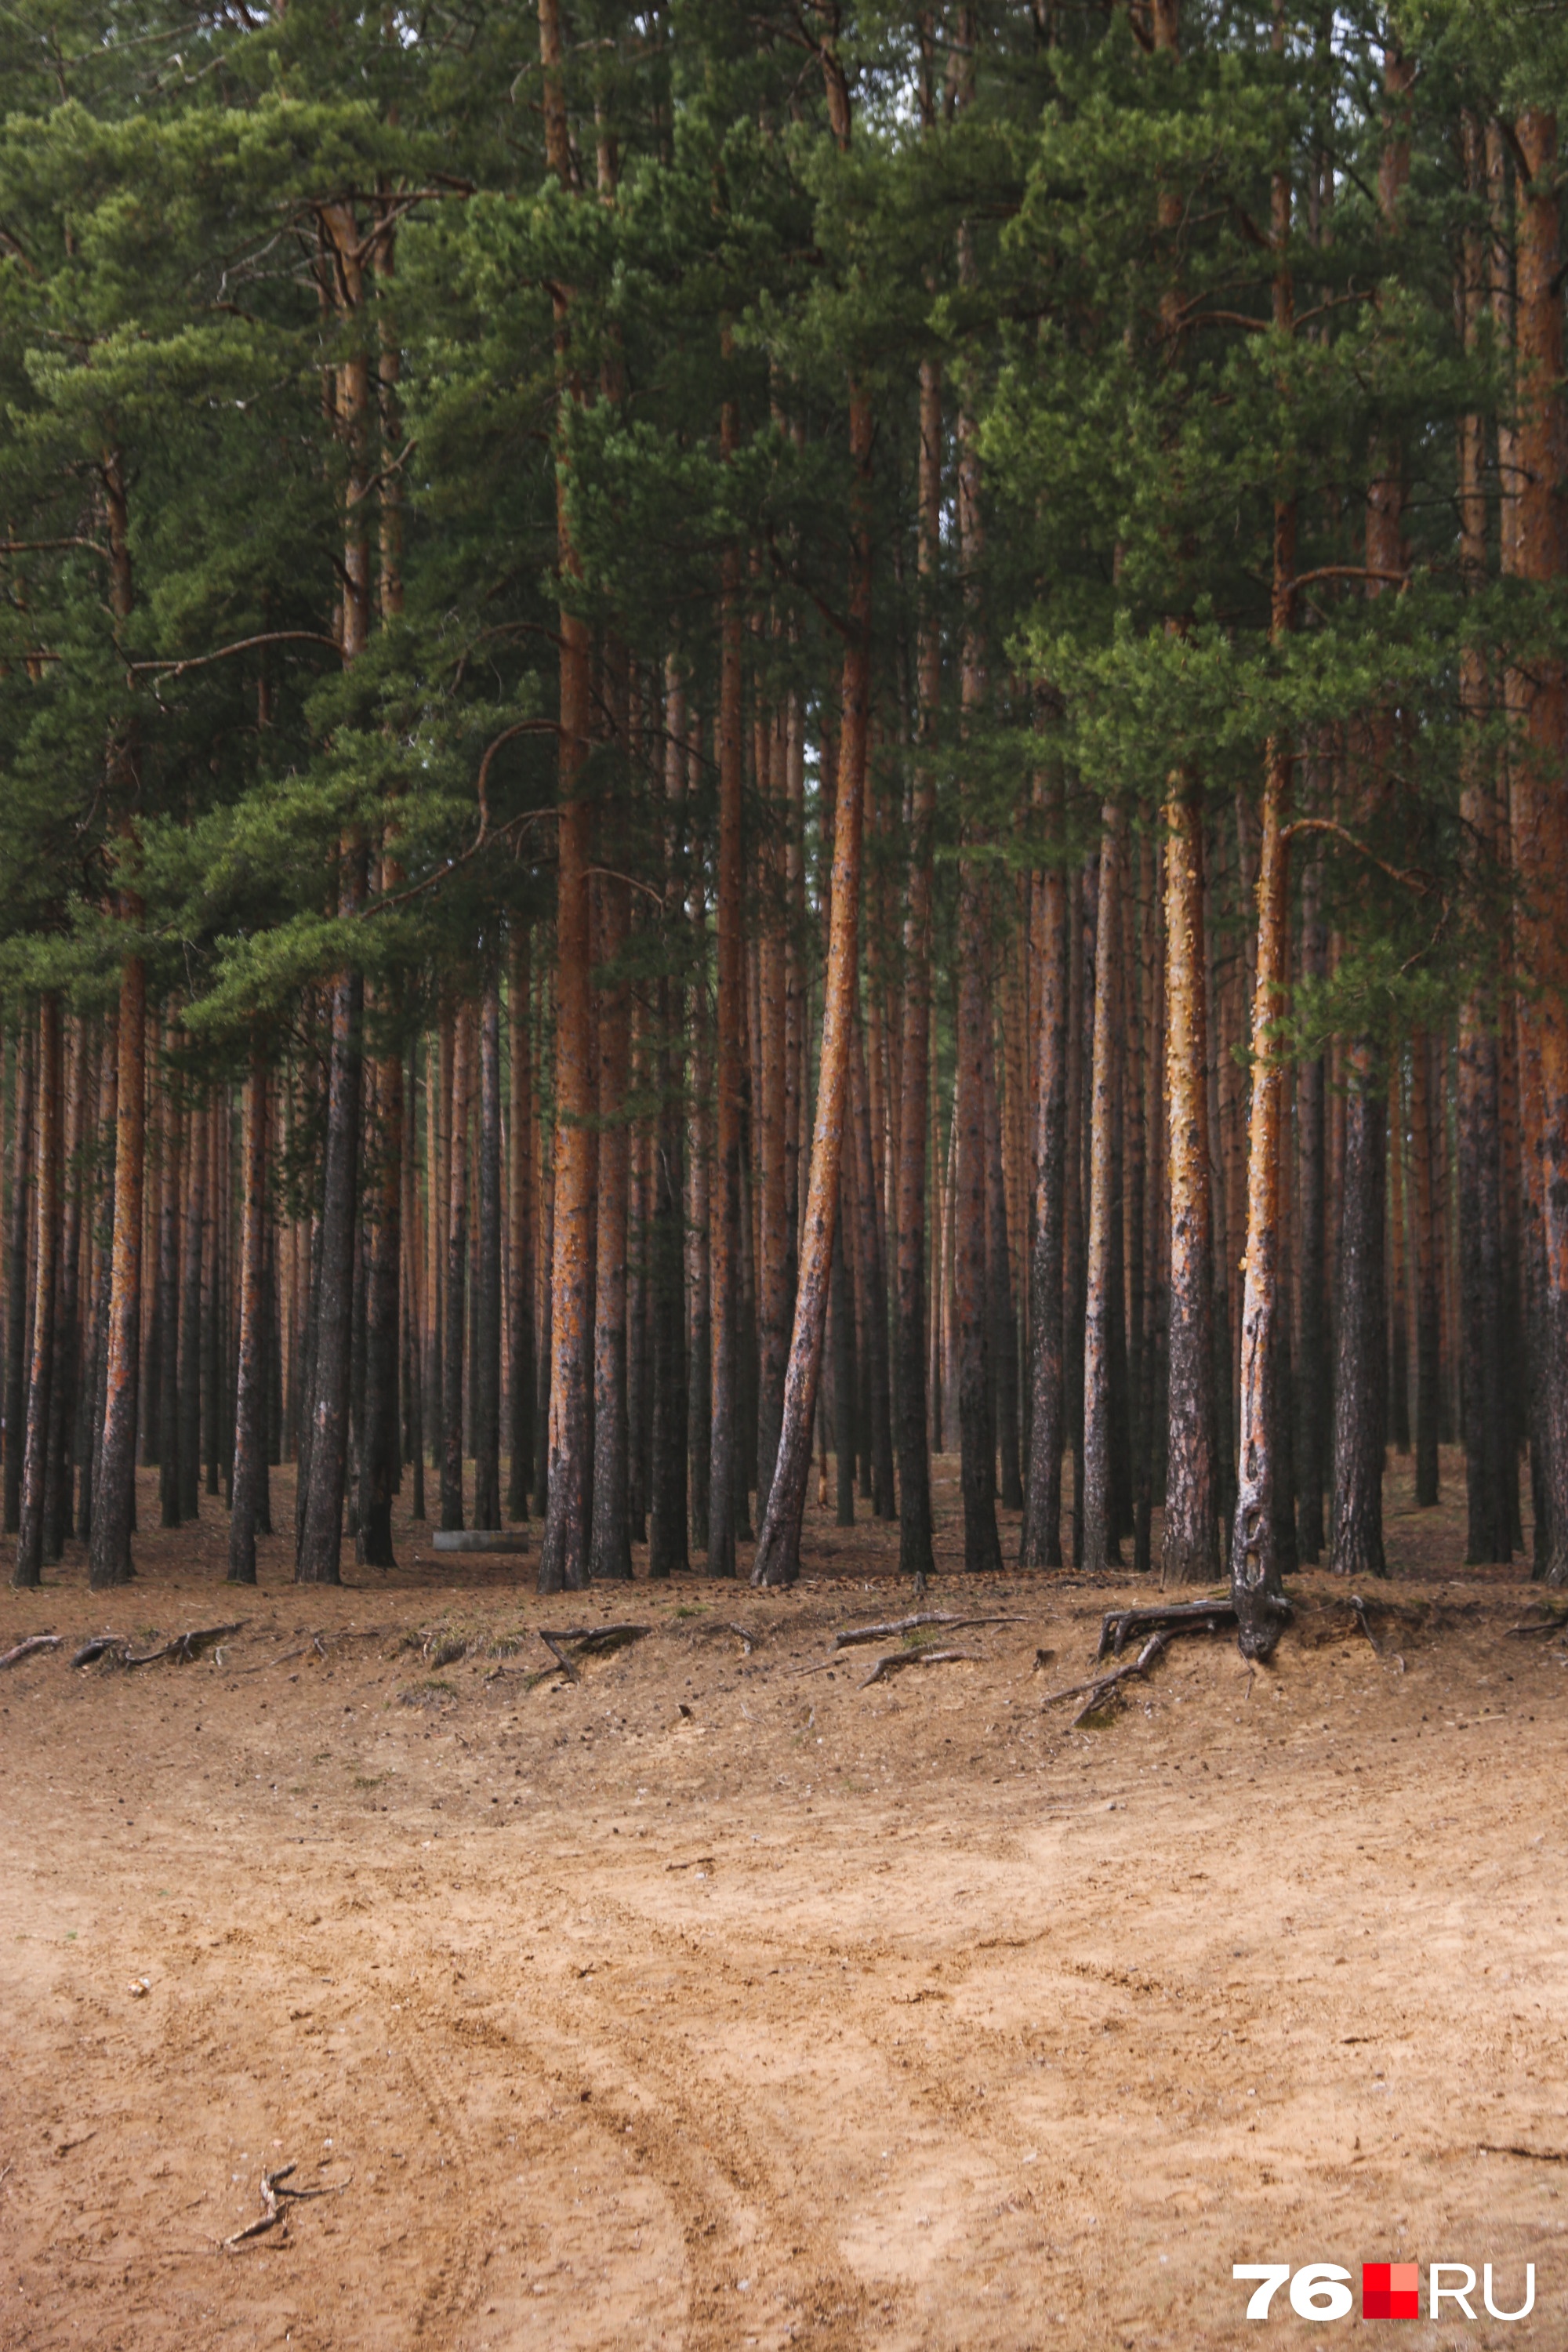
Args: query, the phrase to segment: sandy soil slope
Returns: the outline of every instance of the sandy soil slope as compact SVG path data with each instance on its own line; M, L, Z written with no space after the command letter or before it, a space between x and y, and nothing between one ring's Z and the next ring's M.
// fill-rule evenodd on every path
M67 1645L0 1675L0 2346L511 2351L668 2347L1190 2347L1320 2338L1279 2301L1268 2329L1246 2323L1233 2261L1490 2260L1505 2307L1536 2263L1531 2319L1406 2326L1400 2345L1568 2345L1566 1637L1510 1638L1538 1599L1521 1580L1462 1573L1458 1508L1390 1522L1399 1559L1374 1652L1328 1577L1301 1577L1300 1621L1270 1671L1248 1675L1226 1642L1188 1641L1093 1727L1041 1699L1089 1672L1102 1609L1136 1592L1132 1579L943 1576L926 1607L1016 1620L952 1634L978 1657L864 1686L878 1646L826 1666L832 1630L907 1611L887 1529L837 1531L813 1507L807 1581L783 1598L691 1579L542 1603L507 1563L442 1563L405 1527L399 1571L301 1591L276 1539L253 1595L217 1583L222 1513L141 1544L138 1581L103 1605L74 1554L41 1593L0 1596L0 1644L52 1627ZM236 1614L244 1630L195 1664L70 1670L69 1646L94 1631L169 1634ZM652 1629L631 1647L531 1685L538 1631L629 1619ZM292 2206L288 2226L225 2253L218 2242L259 2214L258 2175L289 2160L321 2197Z

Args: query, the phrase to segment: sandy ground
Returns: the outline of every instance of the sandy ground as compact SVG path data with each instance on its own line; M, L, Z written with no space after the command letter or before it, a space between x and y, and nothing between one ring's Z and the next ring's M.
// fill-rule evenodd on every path
M1300 1616L1271 1670L1248 1675L1227 1642L1189 1641L1092 1728L1041 1699L1089 1672L1102 1609L1136 1592L1132 1578L943 1577L928 1607L1016 1620L952 1635L980 1657L863 1686L877 1647L825 1670L832 1630L905 1611L885 1529L839 1533L813 1507L802 1588L778 1599L697 1579L542 1603L507 1563L434 1563L425 1534L402 1530L403 1569L330 1592L295 1588L274 1540L255 1595L216 1583L222 1517L139 1543L139 1580L103 1605L74 1556L40 1593L0 1597L0 1641L53 1628L68 1646L0 1675L0 2346L111 2347L1194 2347L1258 2342L1233 2262L1491 2261L1504 2309L1537 2266L1531 2318L1406 2326L1400 2345L1568 2345L1563 1813L1568 1638L1509 1638L1538 1600L1522 1580L1463 1575L1456 1463L1440 1513L1411 1516L1404 1465L1389 1482L1394 1578L1375 1653L1327 1577L1300 1579ZM106 1626L142 1641L237 1614L244 1630L196 1664L71 1671L68 1645ZM630 1648L530 1685L538 1631L626 1618L653 1629ZM280 2229L226 2253L219 2242L260 2213L259 2173L290 2160L311 2198ZM1278 2295L1273 2334L1316 2341Z

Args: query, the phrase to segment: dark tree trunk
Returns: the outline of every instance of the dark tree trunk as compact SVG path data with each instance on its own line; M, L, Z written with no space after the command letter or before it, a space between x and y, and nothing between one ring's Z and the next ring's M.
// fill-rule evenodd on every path
M892 1405L889 1353L888 1296L878 1203L863 1027L858 1020L853 1050L852 1075L852 1113L855 1119L860 1252L865 1290L866 1349L869 1410L868 1438L874 1516L886 1521L897 1517L892 1452Z
M1458 1077L1458 1156L1461 1365L1468 1500L1467 1564L1509 1562L1513 1550L1510 1505L1511 1445L1505 1370L1505 1293L1501 1213L1501 1169L1497 1042L1476 1006L1468 1003L1461 1019Z
M594 1475L589 1572L595 1580L627 1580L632 1573L628 1514L629 1437L627 1387L627 1272L629 1141L625 1106L629 1070L629 991L624 976L612 976L600 992L598 1173L594 1349ZM629 892L624 880L607 876L602 884L602 951L605 966L616 967L624 955L629 929Z
M395 1049L377 1057L374 1161L369 1173L369 1259L366 1281L364 1399L357 1538L358 1557L366 1566L395 1567L391 1508L399 1473L398 1383L405 1109L402 1055Z
M854 1426L856 1376L853 1313L844 1242L847 1206L841 1191L838 1221L835 1234L830 1307L833 1422L836 1461L837 1525L853 1528L856 1518Z
M528 1519L534 1408L533 1311L534 1265L531 1218L533 1110L530 1041L531 942L528 926L519 919L511 930L509 980L509 1032L510 1054L510 1127L509 1139L509 1285L507 1304L509 1345L508 1437L509 1468L506 1515L515 1522Z
M1115 1016L1118 992L1121 873L1125 820L1109 804L1104 813L1097 929L1085 1314L1083 1525L1082 1566L1093 1572L1121 1562L1113 1478L1113 1398L1114 1230L1113 1108L1119 1075Z
M1340 1247L1331 1549L1330 1564L1335 1572L1351 1576L1384 1575L1382 1490L1385 1444L1386 1367L1384 1257L1387 1106L1374 1048L1363 1040L1349 1055Z
M210 1119L208 1218L211 1234L204 1308L202 1440L205 1467L205 1492L216 1498L220 1491L220 1469L224 1448L224 1400L227 1388L225 1360L231 1270L226 1255L220 1265L220 1203L226 1212L230 1167L230 1097L226 1090L213 1108ZM268 1459L276 1458L281 1421L280 1365L276 1340L277 1318L275 1306L269 1304L267 1320L268 1399L267 1422ZM274 1279L269 1255L268 1280Z
M334 990L319 1271L312 1305L314 1327L310 1403L310 1461L297 1565L299 1581L339 1583L343 1507L348 1465L362 1066L360 1033L363 985L358 973L341 976ZM351 902L357 904L361 892L351 880Z
M1028 1473L1019 1559L1028 1568L1060 1568L1061 1465L1067 1439L1067 1403L1063 1317L1068 1161L1068 1026L1069 982L1069 892L1068 876L1056 863L1035 878L1035 948L1039 968L1038 1067L1033 1231L1030 1267L1030 1417ZM1051 793L1052 814L1059 825L1063 814L1059 787Z
M62 1206L58 1302L54 1333L42 1554L46 1564L58 1563L72 1531L71 1454L80 1423L79 1391L81 1357L80 1271L86 1178L83 1166L87 1101L92 1081L86 1025L79 1023L68 1066L62 1142Z
M1005 1508L1022 1510L1023 1503L1019 1441L1017 1336L1008 1238L1001 1118L993 1040L987 1034L984 1064L986 1155L987 1293L994 1420L1000 1469L1000 1499Z
M158 1240L157 1344L154 1358L157 1390L157 1460L160 1475L160 1525L166 1529L182 1525L181 1427L179 1366L182 1214L186 1138L194 1115L169 1097L167 1077L164 1089L164 1127ZM175 1041L172 1018L165 1033L170 1049Z
M683 1126L673 1048L664 1047L660 1112L656 1144L650 1271L653 1369L653 1421L649 1527L649 1575L661 1580L689 1568L687 1511L688 1429L683 1212L684 1194ZM661 1030L668 1040L672 1033L671 989L661 981Z
M1326 1065L1321 1056L1300 1066L1297 1083L1297 1200L1298 1262L1295 1269L1297 1303L1294 1358L1296 1408L1295 1447L1298 1540L1302 1563L1316 1564L1324 1548L1323 1494L1327 1469L1331 1369L1328 1338L1326 1246ZM1318 916L1314 874L1304 891L1301 952L1304 977L1321 980L1325 968L1322 927Z
M1411 1149L1415 1269L1415 1358L1416 1383L1415 1497L1417 1507L1432 1507L1439 1500L1439 1423L1442 1412L1440 1273L1436 1204L1436 1126L1434 1099L1440 1118L1441 1097L1438 1089L1434 1037L1419 1029L1412 1038Z
M464 1528L463 1452L468 1256L468 1145L469 1075L472 1020L469 1007L460 1007L455 1020L447 1153L447 1249L443 1318L442 1444L440 1525L444 1531Z
M49 1412L55 1351L55 1321L58 1277L61 1139L61 1016L59 996L51 990L40 999L37 1026L37 1073L38 1108L35 1200L36 1241L30 1355L16 1585L37 1586L41 1582Z
M704 1007L700 995L693 1011L697 1045L690 1129L690 1200L688 1216L689 1403L691 1547L703 1553L708 1549L710 1504L711 1383L710 1127L707 1105L710 1060L706 1049Z
M479 1282L474 1307L477 1343L477 1377L473 1408L475 1458L475 1523L479 1528L501 1527L500 1451L501 1272L500 1231L501 1157L500 1005L498 975L492 971L488 979L481 1011L480 1052Z
M228 1580L251 1585L256 1582L256 1545L258 1533L269 1530L269 1485L265 1429L266 1312L264 1273L268 1135L268 1073L261 1043L253 1041L246 1091L239 1273L239 1323L236 1390L235 1448L228 1549Z
M91 1339L84 1386L85 1428L82 1454L78 1522L79 1536L90 1557L105 1407L112 1260L115 1137L118 1094L118 1016L112 1010L107 1022L101 1054L97 1114L96 1145L102 1160L98 1210L97 1269L92 1307Z
M989 1053L989 1018L984 993L983 887L973 859L965 858L961 870L957 1120L958 1124L956 1229L960 1454L966 1570L981 1572L1001 1568L1001 1554L994 1511L994 1449L990 1407L990 1318L987 1309L985 1125L985 1062Z
M205 1108L188 1109L185 1126L186 1172L183 1264L180 1281L178 1381L178 1509L182 1521L198 1518L201 1478L202 1321L204 1231L206 1210L209 1118Z
M5 1532L14 1535L19 1531L29 1349L31 1328L29 1317L28 1206L33 1195L33 1133L36 1040L30 1022L18 1032L15 1060L15 1098L10 1175L8 1259L5 1453Z

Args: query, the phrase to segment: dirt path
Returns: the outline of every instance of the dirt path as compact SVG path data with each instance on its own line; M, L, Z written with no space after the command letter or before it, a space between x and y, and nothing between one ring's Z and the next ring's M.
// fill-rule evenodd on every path
M68 1645L0 1675L0 2346L302 2347L1215 2347L1256 2341L1233 2261L1490 2260L1505 2306L1533 2261L1537 2307L1525 2324L1409 2327L1401 2344L1568 2344L1568 2165L1485 2147L1568 2153L1563 1814L1568 1642L1506 1636L1533 1602L1520 1582L1404 1578L1377 1655L1325 1577L1299 1580L1303 1616L1271 1672L1249 1677L1226 1643L1185 1643L1099 1728L1039 1701L1089 1669L1101 1610L1132 1590L1072 1579L945 1580L928 1606L1023 1620L953 1635L982 1658L862 1687L875 1647L819 1674L832 1629L905 1609L880 1533L813 1528L819 1574L786 1599L686 1580L543 1604L495 1566L444 1583L429 1560L337 1593L301 1592L272 1544L242 1633L195 1665L71 1671L68 1646L95 1630L174 1633L230 1614L208 1569L217 1522L142 1544L143 1575L106 1611L71 1562L42 1593L0 1599L0 1644L51 1626ZM529 1688L538 1629L626 1618L653 1628L630 1648ZM226 2254L217 2242L260 2213L258 2173L286 2161L333 2194L294 2207L288 2227Z

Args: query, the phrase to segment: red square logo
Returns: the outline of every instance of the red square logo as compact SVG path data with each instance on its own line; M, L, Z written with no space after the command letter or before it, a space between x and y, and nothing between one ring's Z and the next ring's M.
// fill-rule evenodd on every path
M1384 2318L1419 2318L1419 2271L1416 2263L1384 2263L1363 2264L1363 2320Z

